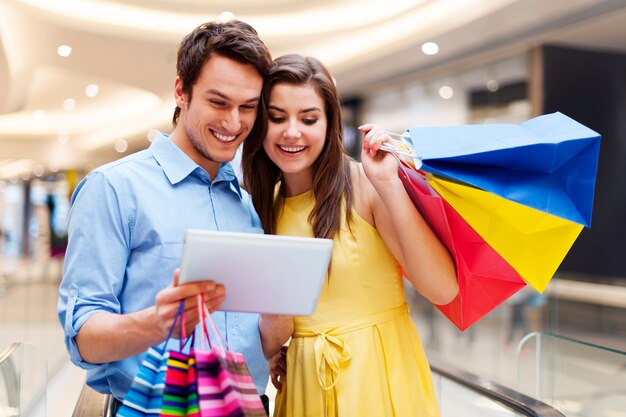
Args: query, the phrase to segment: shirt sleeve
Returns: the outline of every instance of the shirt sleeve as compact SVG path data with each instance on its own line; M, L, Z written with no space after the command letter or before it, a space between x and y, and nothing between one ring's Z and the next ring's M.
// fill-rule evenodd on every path
M104 173L95 172L88 175L78 186L73 195L68 228L68 245L65 260L64 276L59 289L58 316L65 333L65 342L72 362L86 370L97 366L83 361L74 339L83 324L94 314L98 312L121 313L121 306L118 298L122 288L130 251L129 247L131 220L123 208L122 200Z

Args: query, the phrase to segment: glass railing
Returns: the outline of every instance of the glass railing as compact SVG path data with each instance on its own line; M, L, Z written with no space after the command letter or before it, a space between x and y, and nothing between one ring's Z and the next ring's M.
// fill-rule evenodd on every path
M517 390L551 405L569 417L626 417L626 352L610 349L564 337L547 333L531 333L521 340L517 348Z
M498 384L485 378L436 361L431 361L434 382L442 417L561 417L565 417L563 414L549 405L524 394Z
M31 344L27 343L13 343L0 354L0 417L46 417L46 400L47 378L46 361L44 353Z

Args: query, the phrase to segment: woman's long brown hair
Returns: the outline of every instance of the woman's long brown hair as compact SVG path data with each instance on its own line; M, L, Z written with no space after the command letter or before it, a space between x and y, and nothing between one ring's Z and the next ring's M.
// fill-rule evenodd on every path
M258 117L266 119L271 90L274 85L280 83L295 85L312 85L323 99L328 123L325 143L320 155L314 164L313 189L316 203L309 217L315 237L332 239L340 229L342 214L342 202L345 197L345 218L350 221L353 196L353 188L350 169L351 158L346 154L343 141L340 99L331 75L321 62L314 58L293 54L282 56L274 60L272 67L265 79ZM274 213L274 203L275 187L281 179L281 172L266 154L262 144L267 131L252 133L244 142L242 161L244 177L244 185L250 194L266 233L275 234L276 224ZM284 184L279 191L284 195Z

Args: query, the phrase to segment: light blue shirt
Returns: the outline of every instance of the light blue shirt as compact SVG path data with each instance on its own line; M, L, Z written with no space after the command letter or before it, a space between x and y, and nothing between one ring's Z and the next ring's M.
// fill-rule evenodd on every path
M122 400L137 372L144 355L139 355L116 362L96 365L83 362L74 339L88 318L98 312L122 314L134 312L154 305L156 294L171 283L174 270L179 266L184 235L187 228L262 233L259 219L246 192L241 189L230 164L223 164L214 180L164 135L160 134L149 148L96 169L80 182L73 195L69 223L69 242L66 254L64 276L59 291L58 315L65 332L65 342L73 363L87 370L87 384L101 393L110 393ZM216 312L211 316L233 350L243 353L259 393L263 395L268 379L268 365L262 354L257 314ZM170 341L167 348L178 348L178 342ZM130 328L119 332L132 332Z

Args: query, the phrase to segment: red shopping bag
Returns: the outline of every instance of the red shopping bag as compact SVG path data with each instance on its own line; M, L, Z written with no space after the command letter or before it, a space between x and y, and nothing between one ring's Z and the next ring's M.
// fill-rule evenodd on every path
M234 416L247 417L267 417L266 413L258 392L247 367L243 354L231 351L223 337L213 322L210 315L206 309L202 295L200 293L198 303L203 346L206 339L210 350L200 349L195 350L195 356L197 372L197 388L200 413L201 417L230 417ZM210 324L215 336L212 344L206 325L206 321Z
M421 172L402 166L399 169L399 175L412 202L442 243L446 246L455 261L459 290L457 297L448 304L435 306L461 330L465 330L527 284L519 275L454 209L433 190Z

